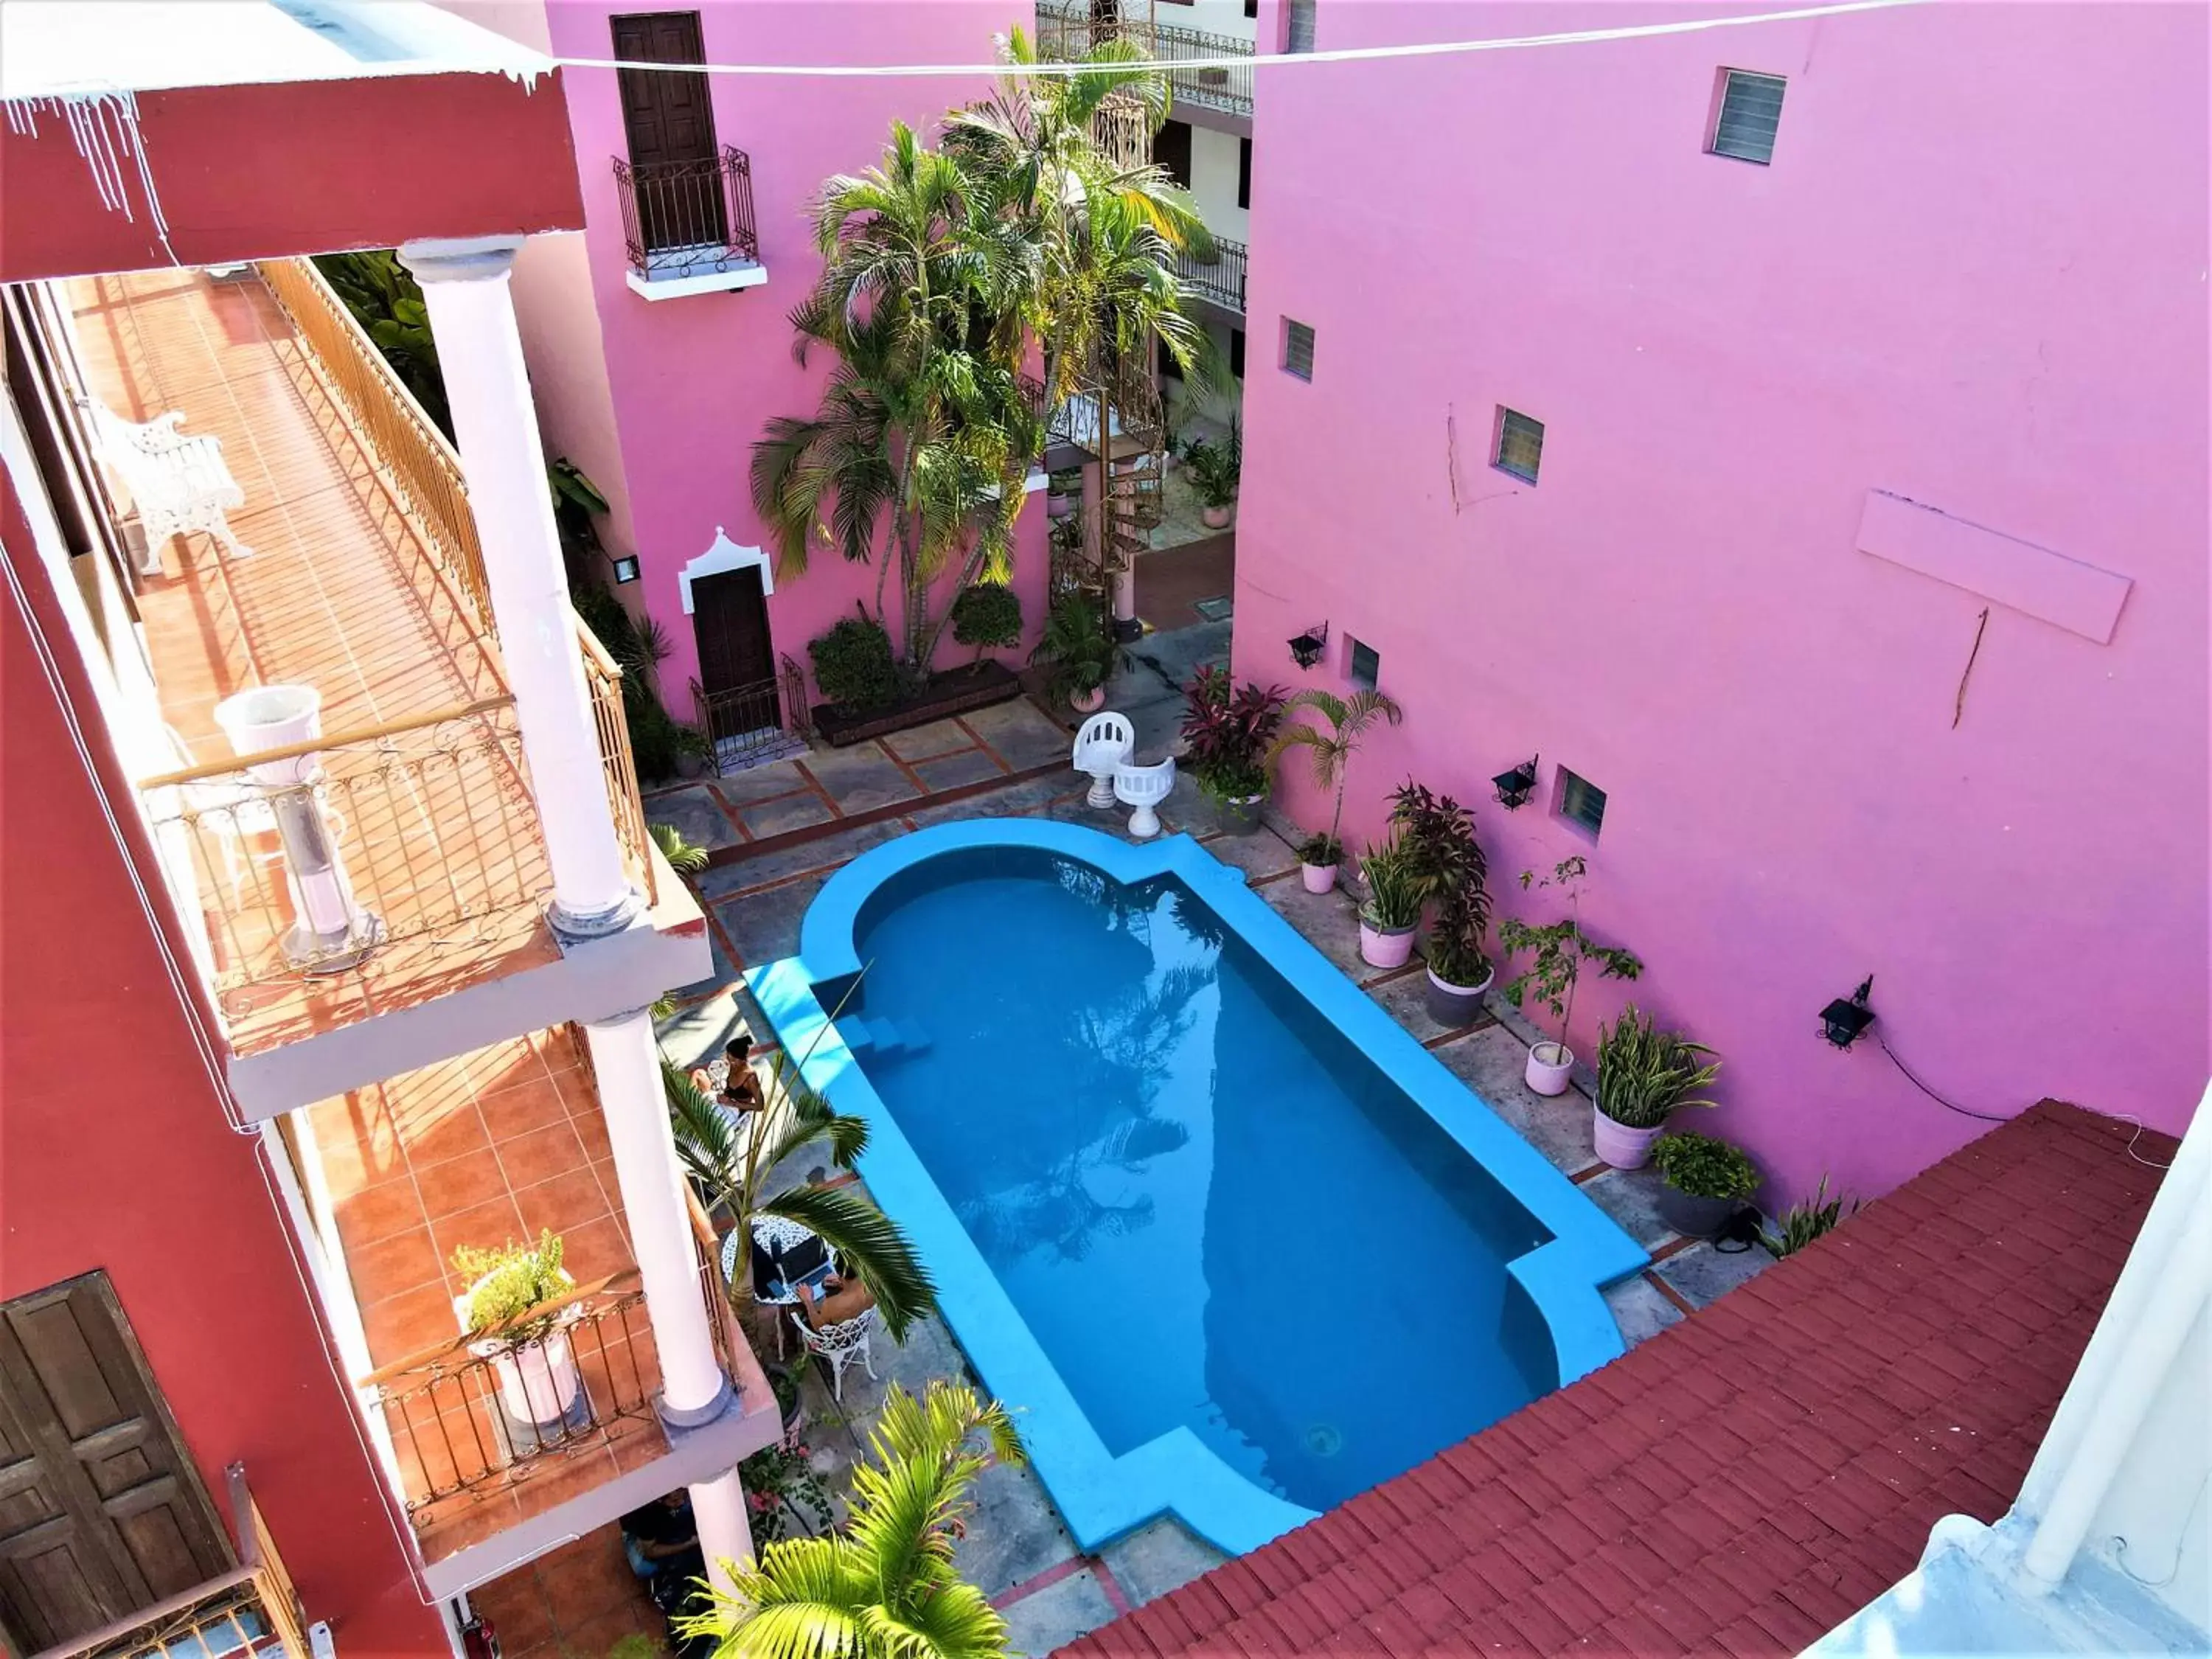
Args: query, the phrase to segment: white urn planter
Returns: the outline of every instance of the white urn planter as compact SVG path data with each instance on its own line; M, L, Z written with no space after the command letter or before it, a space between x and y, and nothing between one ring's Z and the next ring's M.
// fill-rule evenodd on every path
M1369 966L1382 969L1403 968L1410 958L1416 931L1414 927L1386 929L1376 927L1363 917L1360 923L1360 949L1362 958Z
M1649 1161L1651 1147L1664 1127L1633 1127L1619 1123L1592 1106L1594 1149L1600 1160L1619 1170L1643 1169Z
M583 1405L581 1376L565 1330L581 1316L582 1310L571 1305L554 1316L554 1328L545 1334L520 1342L495 1337L468 1343L470 1353L490 1360L498 1378L502 1411L519 1453L535 1449L538 1442L558 1437L562 1425L575 1421ZM455 1302L456 1311L465 1322L476 1291L487 1280L480 1279ZM574 1280L563 1273L563 1282L572 1290Z
M1524 1074L1525 1081L1533 1092L1543 1097L1558 1097L1568 1091L1573 1060L1572 1051L1561 1043L1547 1041L1536 1043L1529 1051Z

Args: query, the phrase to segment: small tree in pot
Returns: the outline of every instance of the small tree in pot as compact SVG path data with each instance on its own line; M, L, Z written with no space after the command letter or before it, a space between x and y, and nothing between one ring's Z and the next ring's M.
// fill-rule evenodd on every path
M1601 977L1638 978L1643 968L1640 960L1626 950L1598 945L1578 927L1579 893L1587 862L1578 854L1559 862L1552 876L1539 879L1533 872L1524 872L1519 878L1523 890L1559 887L1567 899L1567 917L1539 927L1510 917L1500 924L1499 942L1507 953L1533 952L1531 965L1504 987L1504 995L1519 1009L1531 990L1559 1023L1559 1039L1554 1042L1539 1042L1531 1048L1525 1076L1529 1087L1540 1095L1558 1096L1567 1090L1573 1057L1567 1042L1580 973L1586 963L1595 963Z
M1048 611L1043 632L1030 660L1045 667L1048 695L1082 713L1094 712L1104 703L1104 690L1121 656L1097 604L1082 595L1071 593L1058 599Z
M1674 1109L1712 1107L1716 1103L1692 1096L1710 1085L1720 1070L1720 1061L1705 1060L1713 1051L1674 1032L1657 1030L1656 1022L1630 1004L1610 1028L1601 1026L1592 1134L1598 1158L1618 1169L1637 1169L1647 1163L1652 1145Z
M1201 521L1207 528L1222 529L1231 525L1241 475L1241 431L1233 428L1227 443L1218 445L1203 439L1194 439L1185 449L1183 465L1201 504Z
M491 1360L497 1372L506 1430L518 1453L532 1451L588 1420L590 1408L565 1331L582 1313L574 1304L562 1305L576 1286L562 1266L563 1241L546 1230L535 1247L509 1242L496 1249L459 1248L451 1263L469 1285L455 1304L473 1355Z
M953 602L950 616L955 641L975 647L975 661L980 662L988 650L1012 647L1019 643L1023 619L1020 601L1010 587L994 583L981 583L963 591Z
M1202 791L1222 809L1225 827L1231 834L1248 834L1258 827L1260 809L1268 788L1267 761L1285 709L1282 687L1261 687L1254 682L1237 686L1225 667L1200 667L1186 690L1187 712L1180 730L1186 744L1182 766L1194 775Z
M1308 689L1292 696L1285 707L1288 714L1311 709L1328 726L1301 722L1290 726L1275 741L1271 758L1279 759L1294 746L1310 750L1316 785L1334 793L1331 823L1327 835L1310 837L1300 845L1299 854L1306 890L1320 893L1334 889L1342 854L1340 835L1348 763L1368 729L1379 719L1397 726L1403 717L1400 706L1380 690L1364 690L1346 699L1322 689Z
M1404 966L1410 955L1427 890L1415 861L1396 836L1372 848L1361 862L1367 897L1360 910L1360 948L1363 959L1371 966L1388 969Z
M1711 1237L1722 1231L1740 1203L1757 1189L1760 1176L1747 1154L1729 1141L1686 1132L1662 1134L1651 1148L1651 1159L1665 1180L1657 1204L1658 1213L1674 1230L1688 1237Z
M1471 1023L1495 975L1486 952L1491 906L1486 890L1486 859L1475 836L1471 812L1449 796L1437 796L1424 786L1409 781L1392 794L1391 823L1408 848L1435 907L1431 929L1423 948L1427 967L1427 1008L1432 1018L1450 1029Z

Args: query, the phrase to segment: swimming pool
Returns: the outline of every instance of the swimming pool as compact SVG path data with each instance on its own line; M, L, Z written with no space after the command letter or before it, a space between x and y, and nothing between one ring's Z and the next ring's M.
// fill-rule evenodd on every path
M872 1124L862 1173L937 1275L945 1316L989 1389L1015 1410L1041 1476L1085 1549L1168 1510L1227 1551L1240 1553L1406 1468L1621 1352L1597 1287L1644 1264L1645 1253L1218 860L1181 836L1137 846L1079 827L1023 818L939 825L874 848L830 878L807 912L799 957L750 974L756 996L811 1085Z

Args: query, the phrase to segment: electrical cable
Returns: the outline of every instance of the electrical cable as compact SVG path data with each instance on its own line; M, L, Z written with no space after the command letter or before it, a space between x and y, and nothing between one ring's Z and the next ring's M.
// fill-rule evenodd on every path
M1934 1090L1917 1075L1895 1053L1877 1031L1875 1039L1884 1053L1914 1086L1938 1104L1959 1115L1986 1122L2002 1123L2013 1121L2009 1116L1981 1113L1955 1104Z

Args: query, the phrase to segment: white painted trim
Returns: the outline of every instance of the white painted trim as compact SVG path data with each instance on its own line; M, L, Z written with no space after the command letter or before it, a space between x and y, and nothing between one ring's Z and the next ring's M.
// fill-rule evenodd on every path
M723 526L718 526L714 541L707 550L690 561L678 574L683 613L694 615L693 583L705 577L753 567L760 569L763 597L774 594L773 563L760 546L740 546L729 540Z
M682 277L649 277L632 269L625 273L628 286L647 301L656 301L708 293L741 290L765 284L769 275L764 265L747 263L727 270Z

